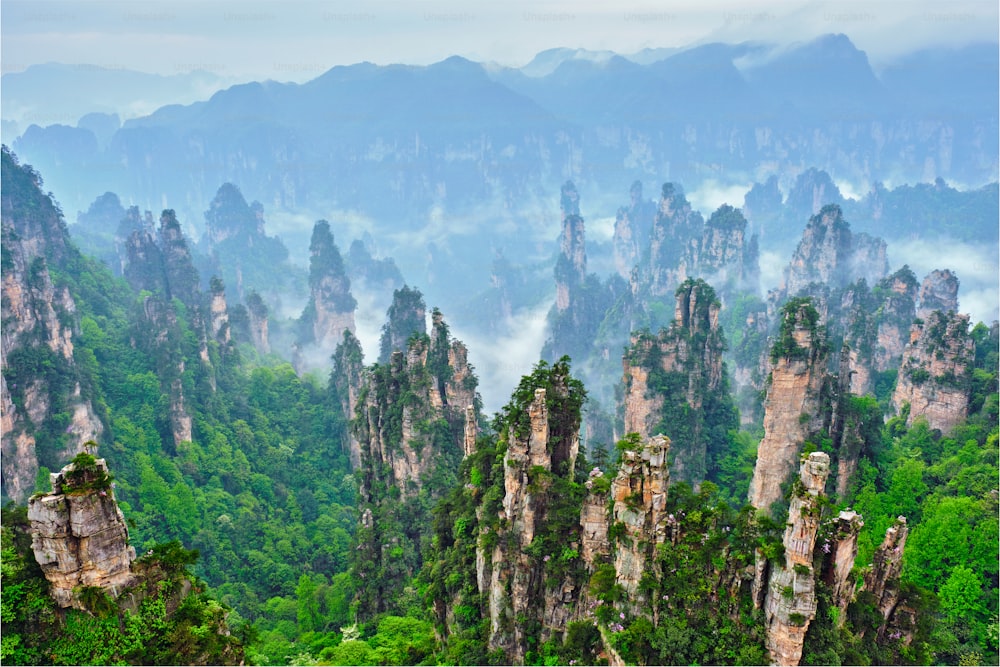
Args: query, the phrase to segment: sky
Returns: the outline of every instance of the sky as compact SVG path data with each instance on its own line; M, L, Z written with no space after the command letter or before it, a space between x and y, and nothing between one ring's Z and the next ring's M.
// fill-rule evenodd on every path
M263 2L233 0L105 1L83 0L4 0L0 7L0 66L5 74L44 62L82 63L170 75L201 69L229 79L309 80L334 65L360 62L428 64L453 55L508 66L523 66L538 52L555 46L632 53L645 48L680 47L704 42L758 40L780 43L805 41L821 34L843 32L868 55L875 68L900 54L924 46L959 45L975 41L997 41L999 8L995 0L932 2L925 0L884 0L829 2L803 2L794 0L708 1L691 4L626 0L620 3L588 0L371 0L364 2L311 1Z

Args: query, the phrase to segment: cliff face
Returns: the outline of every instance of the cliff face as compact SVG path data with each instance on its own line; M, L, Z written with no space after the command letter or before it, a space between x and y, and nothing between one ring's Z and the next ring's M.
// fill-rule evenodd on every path
M225 297L225 289L223 283L217 279L213 279L209 307L209 330L212 337L224 349L230 344L231 338L228 309Z
M571 607L580 594L579 584L570 577L550 579L544 575L556 553L537 553L542 548L553 518L551 508L560 501L552 493L558 479L572 478L579 447L579 402L576 411L558 409L581 398L560 374L550 388L535 388L533 399L509 425L505 438L507 446L503 461L503 495L500 507L500 535L491 551L479 546L477 558L483 562L480 592L485 596L490 627L488 643L491 649L502 649L513 663L523 663L528 649L529 626L541 625L543 637L562 629L572 616ZM565 542L558 548L577 545L572 535L564 535Z
M908 527L905 517L899 516L893 526L887 529L883 542L876 551L871 569L866 572L864 578L864 589L873 595L878 609L885 622L879 629L880 638L891 619L900 601L899 577L902 569L903 552L908 534Z
M720 306L711 287L703 281L688 280L677 290L674 320L669 329L664 329L655 337L647 333L633 335L632 341L623 358L624 376L623 412L625 433L637 433L644 439L655 433L665 433L675 442L671 476L696 484L703 480L712 464L712 455L726 444L718 441L720 432L736 427L737 416L729 392L722 357L726 342L718 320ZM706 423L706 415L722 424Z
M924 320L916 320L910 332L910 341L904 351L895 390L892 397L892 405L898 412L906 403L910 405L908 424L921 415L926 418L930 427L947 432L967 415L972 368L975 352L974 342L968 332L969 316L953 312L934 311Z
M123 516L115 500L104 459L92 460L86 465L70 464L51 476L52 493L31 498L28 504L28 517L31 524L32 546L36 559L51 586L50 593L61 607L85 608L79 598L79 587L97 586L115 597L133 582L130 566L135 557L135 549L128 545L128 530Z
M52 468L81 450L87 441L99 439L105 429L89 400L82 397L80 372L74 361L74 336L77 332L76 305L68 289L54 284L48 268L52 261L62 266L77 252L70 244L65 225L52 200L40 192L36 173L21 167L4 148L2 156L2 177L4 184L0 198L2 213L2 275L0 279L0 313L3 323L0 339L0 389L2 469L2 493L22 503L33 488L40 464ZM60 413L68 413L71 421L57 425L52 418Z
M825 379L828 352L822 329L818 327L819 315L807 302L792 300L784 310L778 342L772 352L772 373L765 403L764 426L765 434L758 448L758 456L749 490L749 502L759 510L770 511L771 504L781 498L781 486L795 469L801 447L810 433L817 431L822 426L823 414L821 400Z
M619 471L611 487L613 521L624 526L624 539L619 538L613 560L617 583L622 586L633 609L639 609L646 601L646 597L639 589L640 580L651 567L657 545L663 543L669 526L665 509L670 476L667 465L671 444L669 438L658 434L635 448L624 450Z
M405 286L393 292L393 299L388 311L386 323L383 327L380 342L380 349L379 362L384 363L388 362L392 352L405 350L410 336L417 334L426 334L426 306L420 291Z
M587 262L585 244L585 232L584 221L579 212L579 195L574 184L569 181L562 186L560 203L562 222L562 230L560 240L560 248L561 252L556 271L556 307L561 313L570 307L571 292L582 285L586 277Z
M257 292L252 292L248 295L246 305L247 309L249 330L251 341L258 353L263 355L270 354L268 308Z
M357 413L358 399L362 389L364 378L363 353L358 339L348 331L344 333L344 338L334 353L334 366L330 378L332 389L340 404L345 420L348 425ZM348 426L344 441L354 470L358 470L361 465L361 446L354 429Z
M365 619L390 608L405 583L422 564L422 543L432 523L428 508L452 485L467 446L468 433L478 422L479 401L475 391L477 380L467 365L465 346L451 338L442 316L434 311L432 334L412 337L405 352L393 351L389 363L361 370L360 346L349 332L337 352L337 374L346 376L335 381L336 394L347 410L354 410L350 423L352 458L358 460L360 526L355 566L356 574L365 580L359 613ZM471 426L468 408L473 410Z
M879 283L886 297L881 307L882 317L878 324L877 337L877 345L874 351L873 360L874 370L881 372L898 366L901 357L909 336L909 329L916 315L917 283L914 275L907 265Z
M772 568L764 607L767 627L767 647L775 664L796 666L801 658L804 639L810 623L815 617L817 605L815 593L815 577L812 567L815 542L820 523L820 509L817 503L821 495L830 469L830 460L826 453L814 452L802 462L797 482L794 486L783 541L785 549L783 566Z

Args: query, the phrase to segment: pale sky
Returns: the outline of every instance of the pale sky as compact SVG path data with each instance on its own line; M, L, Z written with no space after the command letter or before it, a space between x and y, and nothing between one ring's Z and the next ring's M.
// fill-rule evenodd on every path
M997 41L999 17L997 0L963 0L944 2L889 0L833 2L804 2L793 0L759 0L750 3L712 0L695 5L627 0L619 4L586 0L494 0L374 0L363 2L184 0L155 2L129 1L4 0L0 8L0 62L3 72L20 71L32 64L48 62L79 63L168 74L204 69L224 77L305 81L336 65L360 62L426 64L454 55L511 66L522 66L541 50L560 46L631 53L647 48L687 46L698 42L760 40L784 43L808 40L820 34L842 32L867 53L876 67L900 53L929 45L960 45L975 41Z

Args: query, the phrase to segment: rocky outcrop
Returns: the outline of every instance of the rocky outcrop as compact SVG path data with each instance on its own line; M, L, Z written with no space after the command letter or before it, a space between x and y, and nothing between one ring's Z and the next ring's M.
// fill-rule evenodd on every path
M824 578L831 591L832 601L840 611L837 620L839 626L844 626L848 606L854 599L856 582L853 570L858 549L857 538L860 530L864 524L861 516L850 510L842 510L834 521L831 538L822 545L823 551L829 555L824 562Z
M654 297L670 296L687 275L682 276L678 268L691 243L697 244L702 235L704 221L700 213L693 211L679 186L672 183L665 183L662 188L658 210L654 220L650 246L650 258L647 281L649 293Z
M805 293L810 284L817 283L834 289L843 287L863 277L868 284L875 284L885 277L888 271L888 265L885 241L862 233L853 234L838 205L826 205L810 219L790 263L785 269L781 286L769 294L769 302L775 309L789 297Z
M873 367L875 371L881 372L898 367L906 344L909 338L909 329L916 315L917 284L915 275L905 264L901 269L884 279L879 283L884 299L879 308L880 317L877 332L877 342L873 354Z
M608 554L610 549L608 537L608 503L607 482L603 472L596 467L589 472L589 477L585 485L588 491L581 508L580 524L581 530L581 557L588 565L592 569L599 558Z
M775 664L796 666L801 658L804 639L810 623L815 617L817 605L813 567L813 552L820 523L820 509L817 499L821 496L830 468L830 461L827 453L813 452L802 462L797 482L793 488L783 543L785 548L783 565L772 567L764 609L766 621L767 648Z
M969 333L969 315L934 311L924 320L915 320L910 333L910 342L905 349L892 401L894 407L898 412L908 403L910 407L908 423L920 416L926 417L929 427L947 432L967 416L972 369L975 352L975 345Z
M50 593L60 607L85 608L80 599L80 588L98 587L115 597L134 581L130 568L136 552L128 543L128 530L123 516L115 500L113 487L104 460L82 455L59 472L51 475L52 493L32 497L28 505L28 516L31 526L33 552L50 586Z
M959 281L957 277L951 270L934 270L925 277L921 286L919 298L919 306L916 316L922 319L927 319L933 311L938 310L946 313L958 311L958 299Z
M343 340L336 350L333 357L333 368L330 379L332 389L339 401L345 423L349 426L345 429L344 440L353 469L358 470L361 465L361 446L354 430L349 425L357 412L358 400L362 389L364 378L363 352L358 339L351 332L345 331Z
M247 296L246 303L248 318L248 324L251 341L258 353L264 355L270 353L269 330L268 309L263 300L257 292L252 292Z
M723 443L710 442L705 422L706 414L711 414L713 419L728 423L727 428L736 428L737 417L728 388L728 380L722 358L726 340L718 321L720 305L711 286L700 280L687 280L676 291L674 320L669 329L663 329L657 336L644 332L633 334L631 344L623 356L624 384L622 406L625 433L638 433L642 439L661 432L675 439L671 477L697 484L704 479L711 462L713 450L717 450Z
M310 271L309 275L310 299L301 319L303 327L301 343L313 343L328 355L342 339L345 331L355 332L355 310L357 303L350 291L351 283L345 271L342 257L335 243L328 221L319 220L314 227L310 247Z
M386 316L386 322L382 328L380 343L379 363L387 363L393 351L405 350L410 337L415 334L426 334L426 306L421 292L417 289L405 285L400 289L393 291L393 299Z
M204 241L210 250L228 239L242 238L250 244L264 236L264 225L263 208L259 202L248 205L238 187L231 183L224 183L218 190L204 215L205 221Z
M728 205L722 205L710 216L703 229L702 236L697 245L690 245L687 255L682 261L683 272L688 276L705 277L724 291L739 290L756 292L758 288L759 272L759 250L756 236L745 238L747 222L740 211Z
M28 167L22 167L4 146L2 154L2 190L0 194L2 270L0 274L0 314L3 320L0 335L0 403L2 426L0 433L0 482L5 495L22 503L32 490L40 465L54 468L83 449L84 443L100 438L105 429L90 400L82 395L83 378L74 360L74 337L78 331L76 304L67 288L54 283L48 266L63 266L79 254L70 241L63 218L51 198L40 191L38 175ZM57 425L53 417L62 413L71 415L70 423Z
M334 389L349 416L351 457L358 462L360 524L355 572L364 580L359 612L364 619L392 608L393 601L422 563L422 543L427 540L433 523L428 508L445 493L460 467L470 429L478 425L480 402L475 390L477 382L467 363L464 344L452 339L442 316L435 310L431 335L412 335L406 350L393 352L388 363L361 369L361 351L356 338L347 331L335 357Z
M569 617L565 609L580 593L569 579L557 583L554 590L545 583L544 570L548 557L541 562L532 552L532 543L548 521L548 510L553 501L549 496L554 476L572 478L579 447L579 414L550 411L550 405L565 405L572 390L565 382L568 378L556 374L554 385L548 389L536 387L533 400L525 407L527 414L511 423L506 434L507 450L504 456L503 473L504 492L500 512L504 534L490 553L482 555L489 563L488 589L480 592L486 594L490 626L488 643L491 649L502 649L514 664L523 664L528 646L527 621L531 620L554 630L564 629ZM556 607L563 609L557 618Z
M656 435L632 449L624 449L619 471L611 487L613 521L624 526L624 539L619 539L613 555L617 583L623 587L632 609L639 609L646 601L639 584L643 574L650 570L657 545L664 542L668 526L666 505L670 476L667 463L672 442L666 436Z
M899 576L903 566L903 552L908 534L908 527L905 517L900 516L887 530L883 541L874 556L872 566L864 575L864 589L872 594L877 608L887 624L896 610L900 600ZM886 627L884 623L879 630L880 638Z
M225 287L221 280L214 278L211 282L211 290L209 308L209 317L210 333L213 339L225 349L231 341L228 309L225 297Z
M777 340L771 352L772 369L765 403L764 426L765 434L758 448L758 456L749 490L749 502L759 510L770 512L771 504L781 498L781 486L795 470L801 448L808 436L823 426L822 395L825 383L828 351L823 330L819 325L819 314L807 300L792 299L783 310L783 317Z

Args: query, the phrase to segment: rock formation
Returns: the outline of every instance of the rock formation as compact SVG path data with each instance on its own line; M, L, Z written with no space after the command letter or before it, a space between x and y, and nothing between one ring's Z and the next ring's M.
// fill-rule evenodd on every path
M412 289L405 285L400 289L394 290L392 302L387 313L386 322L382 329L380 345L379 363L387 363L393 351L405 350L410 337L415 334L426 334L426 307L421 292L417 289Z
M718 320L720 306L711 287L703 281L687 280L677 289L674 320L669 329L663 329L656 337L647 332L635 334L623 358L624 376L623 412L625 433L637 433L644 439L655 433L664 433L674 440L671 477L697 484L703 480L712 462L711 454L721 450L726 443L715 441L738 423L730 395L722 357L726 342ZM705 423L708 416L717 423Z
M618 209L613 236L614 265L619 276L625 280L629 280L633 270L642 258L642 252L648 245L656 209L652 202L643 200L642 185L641 181L635 181L630 188L630 204Z
M678 185L671 183L665 183L662 188L658 211L654 221L650 249L649 277L647 281L649 293L656 298L671 295L683 279L678 269L685 254L691 244L696 244L701 237L704 224L701 214L693 210Z
M910 404L909 423L919 416L924 416L931 428L947 432L967 415L972 369L975 352L975 345L968 331L969 316L952 312L933 311L925 320L916 320L911 328L910 341L904 351L895 390L892 396L892 405L898 412L906 404Z
M585 245L585 234L584 219L580 216L579 195L574 184L569 181L562 186L560 204L562 223L562 230L560 240L560 254L556 268L556 307L559 312L566 311L570 306L570 292L582 286L586 277L587 261Z
M433 522L427 510L453 482L465 451L469 420L468 407L473 406L473 422L478 423L479 400L476 391L477 381L467 363L465 346L452 338L440 312L434 310L432 333L412 336L406 350L393 352L388 363L360 370L360 346L348 331L336 355L335 391L347 411L351 430L352 459L358 459L359 509L361 514L355 570L365 581L359 612L364 619L388 610L405 583L421 565L421 545Z
M916 278L908 266L904 265L901 269L889 276L878 284L885 298L880 307L881 317L878 324L877 339L873 360L875 370L880 372L898 367L904 349L909 337L909 329L916 315L917 284Z
M824 564L824 579L830 587L833 603L839 608L838 625L842 627L846 619L847 608L854 599L856 582L853 571L858 548L857 542L858 534L864 523L861 516L850 510L842 510L834 521L833 535L831 541L824 543L822 549L829 555Z
M252 344L259 354L269 354L271 350L269 340L268 308L257 292L251 292L247 297L246 302L249 331Z
M921 286L919 298L919 308L916 314L918 318L927 319L933 311L939 310L945 313L958 311L958 299L959 281L956 275L946 268L945 270L934 270L925 277Z
M905 517L900 516L887 530L883 542L874 555L872 567L864 574L864 589L873 595L877 608L886 622L879 630L880 635L884 632L886 625L890 622L900 600L899 576L902 569L903 552L908 534L908 527Z
M554 630L563 630L568 617L565 607L577 597L579 592L570 580L556 582L555 587L545 584L544 569L554 554L544 554L541 562L533 550L534 537L542 534L549 519L549 508L555 501L549 494L555 478L572 478L579 445L579 411L565 412L549 408L573 403L575 390L566 383L568 378L556 373L551 388L535 388L532 402L524 407L526 413L512 421L504 435L507 445L503 467L504 492L500 509L503 535L490 552L483 552L485 591L490 624L489 645L491 649L503 649L512 662L523 664L528 644L526 620Z
M772 567L764 608L767 628L767 647L775 664L796 666L801 658L804 640L809 625L816 613L815 578L812 565L816 536L820 522L820 510L817 501L823 490L830 468L829 456L821 452L813 452L802 462L797 482L793 487L788 519L783 541L785 549L783 566Z
M133 582L130 566L135 557L135 549L128 545L128 530L123 516L115 500L113 487L104 460L82 455L59 472L51 475L52 493L31 497L28 506L28 516L31 526L33 552L50 586L51 595L61 607L85 608L80 599L80 587L96 586L115 597Z
M772 371L765 404L764 425L765 434L758 448L758 456L749 490L749 502L759 510L770 512L770 505L781 498L781 486L795 470L801 448L808 436L823 426L822 394L825 382L828 351L823 330L819 325L819 314L807 300L794 299L785 306L779 334L771 355Z
M888 272L885 241L862 233L853 234L838 205L826 205L810 219L789 265L785 270L781 286L769 294L769 303L775 308L789 297L801 294L814 282L833 288L842 288L862 277L869 284L874 284L881 280Z
M345 331L343 340L336 350L333 357L333 369L330 376L330 382L335 395L339 401L345 421L348 425L357 413L358 400L363 386L364 374L363 353L358 339L349 331ZM343 436L354 471L361 467L361 445L353 429L348 426Z
M0 383L2 488L5 496L23 502L33 488L40 464L52 468L82 450L85 442L98 439L105 429L89 399L82 395L80 371L74 360L74 337L78 332L76 304L67 288L53 283L49 265L63 266L79 254L70 242L64 221L51 198L40 191L38 175L29 168L20 166L5 147L2 153L2 193L0 199L2 214L2 271L0 275L0 311L3 323L0 338ZM71 415L70 423L56 426L53 417L63 412Z
M314 227L310 247L310 271L309 275L310 299L301 318L302 328L300 343L314 343L321 351L331 352L342 339L344 331L355 333L355 310L357 303L350 291L351 284L344 268L343 260L335 243L328 221L319 220Z
M639 581L649 569L657 546L666 540L667 516L665 510L670 477L667 464L671 446L670 439L657 434L634 449L624 449L619 471L611 487L613 521L624 526L624 539L620 539L614 553L615 581L624 588L631 607L638 610L645 601L645 596L639 589Z
M229 345L231 339L228 309L225 297L225 287L221 280L214 278L211 282L211 291L209 309L209 317L210 333L213 339L224 348Z

